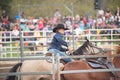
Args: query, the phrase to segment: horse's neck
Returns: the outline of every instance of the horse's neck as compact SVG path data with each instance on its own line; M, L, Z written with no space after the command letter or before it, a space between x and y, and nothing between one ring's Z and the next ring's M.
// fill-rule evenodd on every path
M82 53L83 55L85 51L86 53L86 47L85 46L81 46L77 51Z
M83 45L82 51L83 49L83 53L87 54L91 54L92 52L92 48L90 46L86 45L84 47Z
M88 52L89 48L86 44L83 44L83 45L73 52L73 53L80 54L85 54L83 53L88 54L89 54L89 50Z
M120 57L115 57L113 60L113 64L114 64L116 68L120 68Z
M116 67L116 68L120 68L120 57L115 57L113 60L113 62ZM120 47L118 45L116 48L116 54L119 54L120 52Z

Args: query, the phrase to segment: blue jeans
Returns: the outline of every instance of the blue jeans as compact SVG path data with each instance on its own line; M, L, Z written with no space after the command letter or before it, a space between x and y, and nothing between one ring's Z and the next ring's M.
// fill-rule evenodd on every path
M61 56L67 56L65 53L60 51L56 49L51 49L47 51L51 53L55 55L53 56L58 56L56 55ZM64 62L68 62L67 63L72 61L71 58L66 58L62 60L66 61Z

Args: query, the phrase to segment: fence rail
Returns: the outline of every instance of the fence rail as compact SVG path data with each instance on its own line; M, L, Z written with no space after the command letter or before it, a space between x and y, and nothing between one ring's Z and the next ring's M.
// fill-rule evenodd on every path
M30 72L32 73L27 72L23 72L9 73L2 73L1 72L0 77L6 76L19 75L47 75L45 74L50 75L54 75L55 74L54 71L54 67L55 67L54 63L54 59L57 59L57 63L56 61L58 69L58 80L60 80L60 74L71 74L82 73L86 73L90 72L88 73L93 72L111 72L111 71L115 72L115 71L119 72L120 70L120 69L116 68L118 69L100 69L86 70L76 70L64 71L60 71L60 59L67 58L88 58L103 57L109 57L104 55L98 55L100 56L96 55L82 55L80 56L71 56L63 57L59 56L53 57L55 56L48 57L50 56L46 57L30 57L16 58L0 58L0 61L8 61L23 60L39 60L52 58L53 62L52 61L53 67L53 68L51 72ZM113 57L120 57L120 55L112 55L114 56L110 56ZM54 80L54 78L52 79Z
M22 60L39 60L48 59L52 59L53 57L51 56L40 56L42 57L38 56L32 57L34 56L30 57L29 55L29 57L15 58L0 58L0 61L9 61ZM70 58L91 58L104 57L120 57L120 54L116 54L109 56L102 54L100 55L87 55L73 56L62 56L54 57L56 59L59 58L59 59Z
M33 57L28 56L30 57L26 57L16 58L0 58L0 61L9 61L22 60L39 60L48 59L52 59L52 57L46 57L48 56L44 57L38 57L40 56L35 57L31 56Z
M72 74L81 73L85 73L98 72L120 72L120 69L94 69L92 70L76 70L64 71L60 71L60 74Z
M41 72L21 72L9 73L2 73L1 72L0 77L5 76L10 76L17 75L15 76L22 75L52 75L54 73L52 72L47 72L43 71Z
M73 41L74 39L74 44L75 48L76 48L82 44L85 40L82 38L87 37L88 37L90 41L98 43L102 43L97 45L103 45L104 47L104 42L109 44L109 46L117 45L120 40L120 28L116 28L118 29L91 29L82 31L80 30L75 31L77 30L72 31L74 32L73 34L71 30L66 31L65 34L66 32L65 36L65 40L71 44L72 45L73 45ZM22 31L23 45L25 54L27 54L27 52L32 51L35 53L39 52L42 53L46 53L47 49L47 48L49 45L52 39L52 35L53 35L52 31ZM19 38L20 40L19 34L18 36L14 36L12 35L12 31L4 32L1 31L0 34L1 38L0 36L0 45L1 47L0 52L1 57L7 57L7 54L10 54L9 58L10 57L16 57L12 55L15 53L20 53L20 42ZM109 33L107 34L102 34L99 32L103 32L105 31L109 31ZM117 31L118 33L113 34L114 31ZM33 48L32 50L30 49ZM16 49L17 51L14 50ZM102 38L99 38L100 37ZM2 54L3 53L5 54Z
M0 42L1 40L0 45L1 46L0 50L0 55L5 55L7 56L7 53L10 53L10 58L6 58L6 57L0 56L1 58L0 57L0 62L3 61L3 62L6 61L25 60L38 60L47 59L49 58L53 60L52 65L53 63L53 68L51 72L39 72L35 73L37 72L27 73L29 72L21 73L20 72L14 73L2 73L1 72L0 77L7 75L5 76L16 75L29 75L34 74L32 75L47 74L51 74L49 75L53 74L53 80L54 80L54 66L55 68L54 63L54 58L57 59L58 68L59 72L58 71L59 79L60 80L60 74L77 73L94 72L103 72L107 71L105 72L116 71L120 71L120 69L114 69L92 70L86 70L70 71L60 71L59 67L60 63L60 59L65 58L85 58L102 57L108 57L104 55L99 56L95 55L96 56L90 55L92 56L76 56L60 57L58 56L57 58L52 56L53 57L32 57L34 56L30 57L31 56L27 57L13 57L12 54L16 53L20 53L19 50L20 46L20 42L19 40L15 40L15 41L12 39L20 39L19 36L13 36L11 31L7 33L10 35L8 37L4 32L0 32ZM74 31L74 33L70 33L73 31L66 31L65 40L69 42L70 43L73 41L71 40L75 40L76 44L73 45L76 45L76 49L78 45L77 43L79 42L80 43L86 40L80 39L83 37L88 37L90 41L95 42L107 42L109 43L110 41L110 46L113 46L117 41L117 45L119 41L120 42L120 28L118 29L93 29L82 31ZM42 52L46 53L48 45L51 41L52 39L51 34L54 34L50 31L38 31L39 35L35 35L35 31L22 31L22 36L24 45L24 49L27 49L33 47L31 48L41 47L41 45L37 45L37 44L42 43L42 51L38 50L40 51L35 50L33 51L37 53L38 52ZM100 31L104 31L105 30L110 31L109 34L100 34ZM24 50L24 53L28 53L31 50ZM119 33L115 34L113 34L114 31L118 31ZM111 57L116 57L120 56L120 55L114 55ZM98 38L96 37L101 37L101 38L96 39ZM35 40L30 40L32 39L37 39ZM30 43L33 45L28 45ZM103 37L106 37L105 40ZM2 35L3 33L4 35L3 37ZM1 53L4 52L5 54ZM27 33L27 35L24 34ZM27 46L25 45L26 43L27 45ZM5 51L1 51L1 50L3 50ZM31 34L32 32L32 36ZM25 55L27 54L23 54ZM77 33L78 32L80 33ZM39 40L40 39L42 40ZM3 40L5 41L2 41Z

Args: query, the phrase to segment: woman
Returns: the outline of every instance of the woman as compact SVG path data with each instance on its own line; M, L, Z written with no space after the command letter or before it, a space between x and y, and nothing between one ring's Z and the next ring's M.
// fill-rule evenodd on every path
M54 33L56 33L53 37L51 44L48 50L48 52L49 52L55 55L56 57L56 55L63 56L68 56L64 53L67 51L73 50L71 49L73 48L69 48L67 42L65 42L62 38L62 37L64 34L65 30L67 30L64 26L63 24L58 24L53 30ZM67 59L63 59L66 63L71 62L71 59L69 58L65 58ZM62 48L62 46L66 46L67 48L68 49Z
M17 38L19 35L19 29L18 24L14 24L12 28L12 36L16 38L11 38L14 40L12 41L20 40Z

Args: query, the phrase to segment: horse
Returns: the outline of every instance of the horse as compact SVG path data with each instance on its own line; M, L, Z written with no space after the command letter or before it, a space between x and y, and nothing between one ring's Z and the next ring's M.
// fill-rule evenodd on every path
M115 72L116 75L114 75L109 72L93 72L91 73L81 73L77 74L79 73L75 74L62 74L62 76L63 80L111 80L109 79L116 80L120 80L120 72ZM63 71L74 70L94 70L87 62L86 60L79 59L81 60L77 61L76 61L68 63L65 65L64 66ZM113 63L115 67L116 68L120 68L120 57L114 57L112 64ZM120 54L120 46L116 48L116 54Z
M86 38L85 37L86 41L87 42L83 42L85 43L77 49L71 53L69 54L72 55L92 55L93 53L93 55L101 53L100 54L107 52L112 50L108 50L106 49L100 48L96 46Z
M48 71L48 72L52 71L52 63L51 63L46 60L27 60L25 61L24 61L21 63L16 64L10 71L11 72L37 72ZM85 41L83 45L79 48L77 49L81 49L83 52L84 54L84 51L88 50L90 55L91 52L92 53L98 53L104 50L95 46L90 42L89 41L88 39L87 41ZM44 79L52 80L52 76L50 75L23 75L25 76L21 75L20 78L22 80L46 80ZM14 79L18 77L16 76L8 76L6 80L16 80ZM57 75L57 69L55 64L55 69ZM61 68L62 70L63 66L61 63ZM56 80L57 80L57 76L56 75Z
M53 67L53 64L49 62L46 60L25 60L27 61L23 61L22 63L19 63L14 66L13 67L9 72L11 73L12 72L29 72L27 73L36 72L51 72ZM52 76L50 75L46 75L48 74L44 75L27 75L13 76L7 76L6 80L18 80L20 77L20 80L52 80ZM56 63L54 67L55 73L58 73L56 72L57 70L57 66ZM60 66L62 67L64 65L61 64Z
M113 62L116 68L120 68L120 57L115 57L113 60ZM120 45L116 47L116 54L120 55ZM116 80L120 80L120 76L120 72L117 72L118 77L119 79Z

